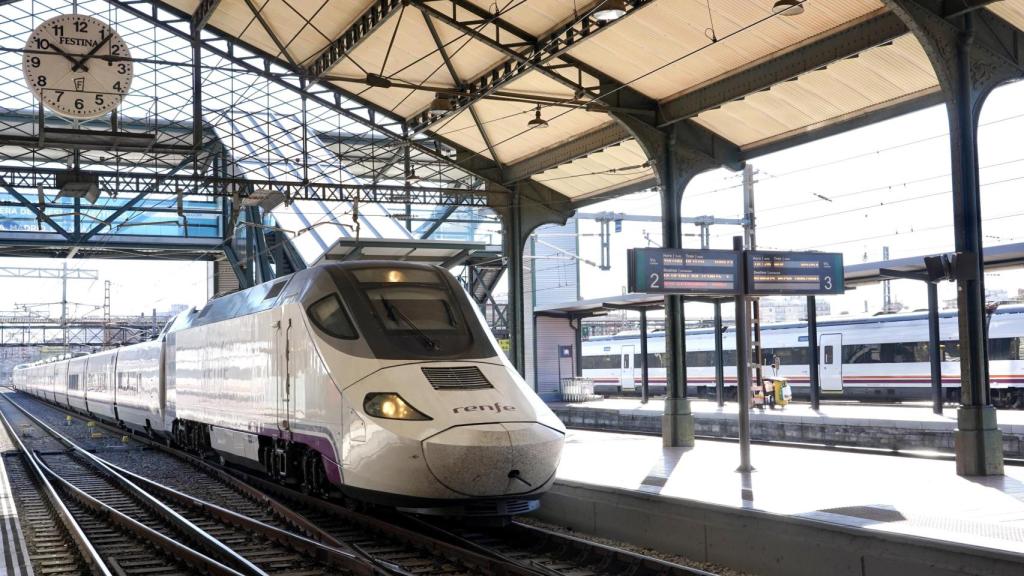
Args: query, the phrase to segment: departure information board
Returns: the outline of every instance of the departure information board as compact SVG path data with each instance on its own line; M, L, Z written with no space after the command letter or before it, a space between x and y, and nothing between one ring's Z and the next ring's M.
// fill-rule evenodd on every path
M657 249L631 249L628 253L629 291L654 294L716 294L733 295L742 293L742 280L740 272L741 252L717 250Z
M832 253L755 251L746 251L746 292L751 295L817 295L840 294L844 293L844 272L842 254Z

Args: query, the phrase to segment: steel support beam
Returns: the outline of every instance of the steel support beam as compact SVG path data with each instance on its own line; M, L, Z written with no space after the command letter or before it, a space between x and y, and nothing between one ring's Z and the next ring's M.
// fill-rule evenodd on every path
M200 0L191 16L191 24L190 28L197 33L206 26L214 12L220 4L221 0Z
M309 77L320 78L326 74L346 57L368 37L375 31L395 12L406 3L401 0L378 0L368 8L336 39L324 50L308 68Z
M568 142L558 144L545 149L534 155L509 165L505 167L503 176L506 183L511 183L531 177L547 170L619 144L631 138L631 134L620 124L615 121L576 137Z
M568 199L533 181L524 181L517 184L511 195L503 194L493 194L491 207L502 218L503 250L507 264L508 292L508 311L506 315L510 341L510 360L521 375L526 375L525 345L527 324L532 326L532 309L527 316L524 294L524 253L527 240L536 228L545 224L564 224L575 213Z
M467 2L453 0L459 10L453 10L453 15L446 14L423 0L412 0L415 6L424 12L495 50L505 55L509 59L467 84L467 92L453 99L453 110L440 114L423 111L410 121L414 129L419 130L455 114L513 81L532 71L538 72L559 83L572 89L577 97L601 98L603 94L611 92L623 93L615 97L618 102L628 93L630 100L641 102L642 107L654 111L656 105L653 101L602 73L565 54L572 46L588 37L624 20L627 16L610 23L599 24L592 16L596 6L544 37L538 38ZM580 69L582 73L596 77L600 84L597 91L576 81L546 65L556 59ZM487 35L479 25L481 20L518 39L518 42L506 43ZM629 4L639 6L647 1L636 1ZM608 102L595 102L600 106L610 105Z
M657 175L661 190L663 244L664 248L681 248L682 237L681 220L681 202L686 185L698 174L724 165L735 169L742 166L739 148L692 123L680 122L665 128L656 127L646 120L627 114L612 112L613 116L628 130L643 148ZM668 446L692 446L694 442L694 419L686 393L685 338L684 333L683 302L681 296L665 296L666 392L665 410L662 421L663 445Z
M999 475L1003 473L1002 437L996 422L996 412L991 403L989 385L980 194L977 137L978 122L985 99L1000 84L1021 78L1024 67L1024 33L987 10L969 11L949 18L945 0L883 0L907 25L921 43L935 70L947 107L950 134L955 246L957 253L958 323L961 358L961 405L958 410L958 425L955 435L956 467L959 475Z

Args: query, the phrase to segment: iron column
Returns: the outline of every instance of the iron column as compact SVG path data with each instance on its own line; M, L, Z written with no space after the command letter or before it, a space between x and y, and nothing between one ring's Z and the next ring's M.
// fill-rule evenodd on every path
M640 344L641 366L642 388L642 404L647 404L649 396L649 376L648 353L647 316L647 312L646 308L640 308Z
M735 297L736 348L738 403L738 432L740 448L740 465L737 471L742 472L749 472L753 470L750 460L750 438L749 425L750 395L749 366L748 359L750 350L749 341L749 334L747 321L748 307L746 297L741 294ZM734 250L741 251L743 247L742 238L737 236L734 240ZM745 277L745 258L740 258L740 277Z
M937 285L933 282L927 282L928 298L929 353L933 412L941 415L943 411L943 398L942 385L940 335L938 304Z
M809 391L812 410L819 411L820 401L819 360L817 323L816 314L816 298L813 294L807 297L808 354L809 380Z
M716 300L714 304L715 355L716 402L719 407L724 406L725 397L724 382L724 364L723 341L723 333L721 309L721 302Z

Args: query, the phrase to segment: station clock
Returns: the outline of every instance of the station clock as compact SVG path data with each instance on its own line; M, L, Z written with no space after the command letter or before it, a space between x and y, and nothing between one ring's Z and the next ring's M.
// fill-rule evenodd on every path
M50 18L34 29L30 35L23 54L23 72L27 85L38 100L55 113L74 119L96 118L116 108L128 92L133 76L133 69L127 45L113 28L99 19L79 14L69 14Z

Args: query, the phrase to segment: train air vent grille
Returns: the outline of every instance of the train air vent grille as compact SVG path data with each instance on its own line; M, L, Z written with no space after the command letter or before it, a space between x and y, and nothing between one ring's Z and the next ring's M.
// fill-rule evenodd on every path
M438 390L465 390L494 388L491 384L476 366L470 367L438 368L422 368L422 372L434 388Z

